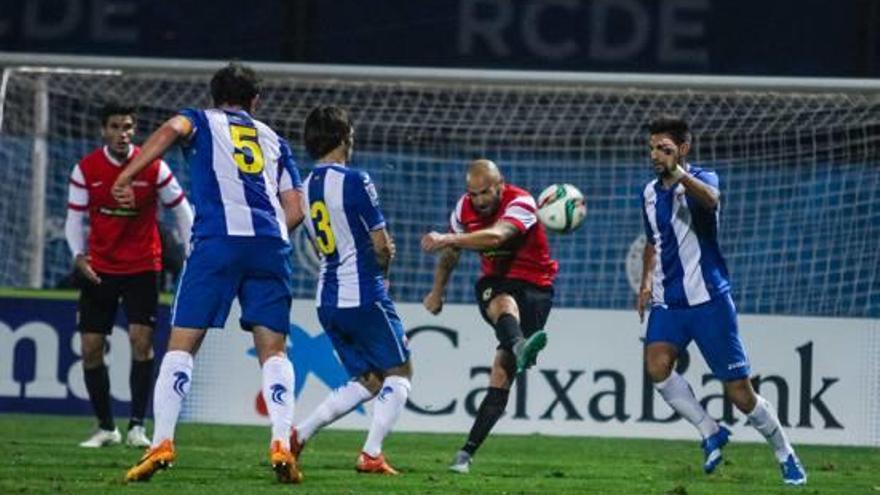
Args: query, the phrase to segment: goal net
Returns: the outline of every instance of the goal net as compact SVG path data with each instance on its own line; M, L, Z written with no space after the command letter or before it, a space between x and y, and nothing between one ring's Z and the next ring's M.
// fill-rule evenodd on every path
M696 139L691 161L718 170L723 198L721 242L733 279L735 299L743 312L864 317L880 317L880 99L877 91L707 88L684 77L677 88L583 82L521 82L510 79L381 79L353 74L341 77L274 74L267 76L257 116L291 141L304 177L310 166L301 145L302 123L307 112L318 104L339 104L351 110L357 129L353 165L368 171L375 180L398 251L392 278L393 295L399 301L419 301L430 287L435 259L419 250L419 236L432 229L445 230L450 209L463 190L465 165L476 156L495 159L508 181L537 193L552 182L571 182L585 193L589 212L585 224L573 234L551 236L553 254L561 264L555 305L619 309L632 307L643 238L638 195L652 174L647 155L646 123L661 113L678 114L691 121ZM76 160L100 144L99 108L110 99L134 103L138 109L139 141L182 107L208 105L208 72L180 73L164 71L52 71L8 69L4 76L0 169L0 285L25 286L35 265L43 268L37 279L45 287L55 286L69 273L71 263L63 237L68 173ZM471 302L479 262L467 254L449 284L449 302ZM314 291L314 261L297 235L295 296L311 298ZM45 194L33 190L42 185L34 173L35 142L45 144ZM186 188L188 171L177 150L166 157ZM45 201L45 219L35 228L31 210L35 197ZM41 123L40 100L48 104L48 119ZM39 252L43 263L33 263Z

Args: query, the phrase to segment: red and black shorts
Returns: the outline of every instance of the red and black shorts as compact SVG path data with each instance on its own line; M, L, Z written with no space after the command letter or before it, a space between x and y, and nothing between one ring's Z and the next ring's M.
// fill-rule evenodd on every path
M150 271L132 274L114 274L98 273L102 283L96 284L80 277L80 294L77 319L80 332L111 334L120 300L129 324L139 324L155 327L158 308L159 282L159 272Z
M494 325L487 313L489 304L494 297L499 294L509 294L516 302L519 310L520 320L520 326L526 338L544 328L550 313L554 291L552 287L541 287L522 280L493 277L483 277L476 282L475 292L481 315L485 321L491 325Z

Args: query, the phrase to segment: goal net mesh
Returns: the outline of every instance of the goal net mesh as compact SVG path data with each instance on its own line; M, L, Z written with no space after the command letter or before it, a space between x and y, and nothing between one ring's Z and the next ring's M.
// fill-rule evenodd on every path
M660 114L679 114L690 121L696 138L691 162L716 170L721 178L722 204L720 242L731 272L735 298L741 311L755 313L880 317L880 95L848 92L720 91L688 87L664 89L498 83L388 81L267 76L257 116L291 141L304 178L310 167L301 144L302 124L308 111L318 104L341 104L352 113L357 131L353 166L367 170L375 180L398 253L392 272L392 295L399 301L419 302L431 285L435 258L420 251L419 237L429 230L446 230L449 212L464 188L466 162L481 156L498 162L507 181L536 193L553 182L571 182L585 193L589 212L583 227L570 235L551 235L552 252L562 266L556 286L555 305L620 309L632 307L643 242L639 195L652 173L647 154L646 123ZM101 144L99 110L108 99L129 102L138 107L139 141L182 107L208 106L208 74L186 75L155 73L41 73L9 69L0 141L0 221L4 227L0 244L0 285L25 286L28 266L35 249L29 233L37 81L45 79L49 102L47 209L43 287L55 287L70 273L71 260L63 236L69 171L79 158ZM479 264L475 255L465 255L448 288L447 302L471 302ZM315 266L301 233L296 237L295 296L313 298ZM189 171L177 149L165 156L186 189Z

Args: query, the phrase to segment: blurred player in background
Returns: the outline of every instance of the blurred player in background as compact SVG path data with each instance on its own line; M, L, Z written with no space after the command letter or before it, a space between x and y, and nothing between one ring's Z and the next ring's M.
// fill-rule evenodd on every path
M156 383L154 395L155 429L152 446L126 474L127 481L145 481L175 460L174 429L192 379L193 361L208 328L224 326L233 299L237 296L241 306L241 328L251 332L262 369L263 394L271 421L270 464L281 482L300 482L302 477L288 443L294 412L294 369L287 357L286 338L288 333L292 292L289 233L302 219L300 181L288 144L266 125L251 116L259 98L259 81L253 70L240 64L231 64L215 73L210 83L214 109L185 109L162 125L145 143L142 153L118 179L113 188L114 196L124 205L138 204L131 191L135 174L179 140L190 168L192 196L196 214L193 230L194 243L179 284L172 311L173 327Z
M112 417L109 375L104 360L107 336L112 332L120 299L127 319L132 358L129 381L131 390L131 411L126 442L130 446L145 447L151 444L143 424L153 377L153 332L156 322L162 254L156 209L159 203L173 211L181 238L188 244L194 216L182 190L166 163L157 156L145 162L133 180L136 207L121 207L111 195L111 186L116 179L142 151L132 144L136 123L135 107L110 102L101 109L101 128L104 145L82 158L73 168L69 180L68 211L65 226L65 235L72 255L80 288L77 321L81 337L81 348L85 383L98 423L98 428L90 438L79 444L83 447L97 447L120 443L122 439ZM87 217L90 225L88 239L85 232Z
M637 308L641 319L647 306L651 307L646 336L645 357L646 369L663 399L678 413L697 428L703 438L704 471L711 474L723 458L721 449L729 442L730 431L710 417L696 398L688 382L673 369L679 354L694 340L715 376L724 383L724 393L771 445L781 466L783 480L786 484L799 485L806 483L806 474L783 429L771 404L755 392L749 379L750 364L738 332L736 313L730 294L731 287L727 269L718 244L720 200L719 178L715 172L691 165L686 160L692 137L687 123L679 118L663 117L650 124L650 156L657 178L646 185L642 194L642 212L647 238L643 258L643 273Z
M546 345L547 337L543 330L552 306L553 282L558 269L558 263L550 257L549 246L543 225L537 221L535 201L529 192L505 182L496 164L488 160L474 160L468 168L466 184L467 192L458 201L450 217L450 233L430 232L423 237L422 246L427 252L442 251L434 275L433 287L423 300L424 307L433 314L439 314L442 310L446 284L459 259L461 248L480 252L482 273L474 289L483 319L494 328L499 343L491 370L489 386L465 445L456 455L450 467L454 471L467 474L473 456L505 410L511 386L516 375L533 364L538 353Z
M353 152L354 131L347 112L336 106L322 106L312 110L305 121L304 138L306 149L316 163L304 186L304 210L311 214L305 225L322 261L316 299L319 319L352 380L333 391L311 415L294 429L291 439L292 448L298 453L306 441L324 426L331 423L366 401L376 397L370 429L356 465L358 472L394 475L399 474L387 461L382 451L383 440L389 434L405 405L410 391L412 370L403 325L387 292L387 277L396 248L388 232L375 187L367 173L346 167Z

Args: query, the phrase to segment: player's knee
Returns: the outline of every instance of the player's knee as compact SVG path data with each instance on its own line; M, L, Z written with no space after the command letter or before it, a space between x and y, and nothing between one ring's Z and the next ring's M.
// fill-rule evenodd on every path
M412 365L409 359L400 365L389 369L385 371L384 376L399 376L407 379L411 379L413 374Z
M146 336L136 336L132 335L130 339L132 359L138 361L145 361L151 359L153 356L153 351L152 340Z
M644 353L645 370L651 380L655 383L661 382L667 379L672 373L677 357L676 349L672 346L664 343L655 343L647 346Z
M727 382L724 384L725 393L732 403L742 412L747 414L754 410L757 403L757 396L752 387L750 381L746 378Z
M508 389L511 387L515 374L515 360L496 359L490 372L490 379L489 381L490 387L494 387L504 389Z
M510 314L518 320L519 318L519 309L514 298L506 294L500 294L491 300L487 308L487 314L493 322L497 322L500 317L505 314Z
M84 368L89 369L95 368L103 364L105 341L102 335L92 334L83 334L81 342L81 351Z
M154 357L153 348L150 341L144 342L140 342L132 343L132 359L136 361L146 361L151 359Z
M674 361L665 356L650 356L646 359L645 366L646 372L654 383L662 382L669 377L673 369Z
M368 372L361 376L358 380L372 395L378 394L381 389L383 381L383 377L377 373L373 372Z

